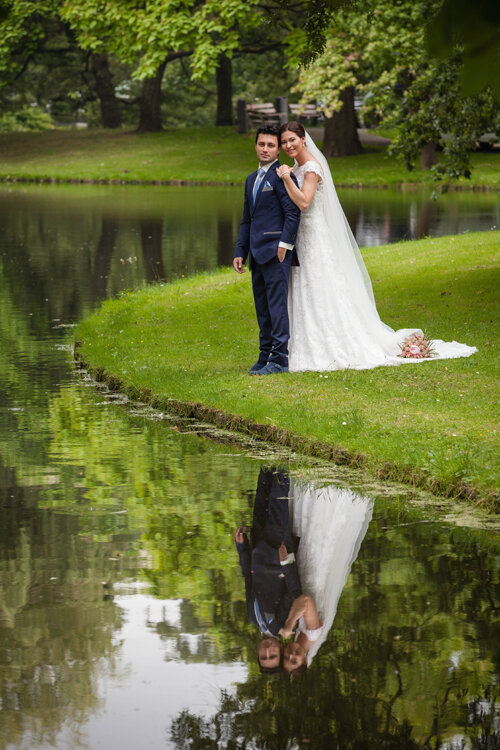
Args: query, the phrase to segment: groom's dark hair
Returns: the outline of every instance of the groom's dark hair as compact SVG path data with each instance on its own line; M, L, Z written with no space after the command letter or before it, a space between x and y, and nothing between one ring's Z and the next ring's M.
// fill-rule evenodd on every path
M271 123L269 124L265 124L258 128L256 134L255 141L256 143L260 134L267 135L271 135L276 136L278 141L278 145L281 145L281 136L279 126Z

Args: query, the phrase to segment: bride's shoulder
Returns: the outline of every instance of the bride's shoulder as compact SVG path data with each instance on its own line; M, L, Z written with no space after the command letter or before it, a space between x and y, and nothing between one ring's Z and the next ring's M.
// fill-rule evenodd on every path
M320 164L316 160L312 159L305 162L304 167L304 173L311 172L316 173L321 179L323 176L323 170Z

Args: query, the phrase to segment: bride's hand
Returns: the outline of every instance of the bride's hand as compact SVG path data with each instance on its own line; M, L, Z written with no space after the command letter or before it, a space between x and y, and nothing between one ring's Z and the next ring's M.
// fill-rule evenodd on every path
M280 167L276 169L277 174L282 180L284 176L289 175L291 174L292 170L288 165L280 165Z

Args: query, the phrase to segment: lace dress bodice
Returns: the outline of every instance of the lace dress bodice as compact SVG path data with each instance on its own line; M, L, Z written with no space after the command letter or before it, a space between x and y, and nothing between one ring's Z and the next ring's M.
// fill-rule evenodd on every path
M318 182L315 194L309 206L301 212L301 222L308 222L314 219L316 221L322 217L323 211L323 201L324 195L323 176L321 166L315 161L311 160L300 166L295 161L293 172L296 176L299 188L302 190L306 174L311 171L316 174L321 178ZM300 232L300 224L299 229Z

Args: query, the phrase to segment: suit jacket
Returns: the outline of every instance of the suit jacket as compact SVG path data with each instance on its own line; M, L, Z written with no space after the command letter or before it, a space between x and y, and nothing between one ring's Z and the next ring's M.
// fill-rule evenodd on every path
M242 257L245 261L249 254L260 264L265 264L277 255L277 249L280 241L294 246L300 219L300 211L289 197L283 182L276 174L276 170L280 165L277 160L269 168L263 178L259 187L254 205L252 198L252 192L257 174L257 170L248 176L245 184L244 207L235 252L235 257ZM292 265L298 265L297 255L294 248L292 261Z
M277 636L280 628L284 625L294 601L302 592L296 561L285 566L280 564L279 553L277 549L269 545L264 539L260 540L255 548L251 551L249 542L245 534L244 543L236 545L245 582L247 613L250 622L259 626L255 613L255 598L271 633Z

